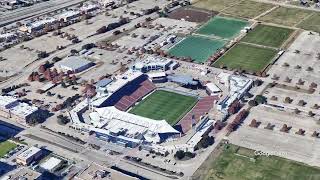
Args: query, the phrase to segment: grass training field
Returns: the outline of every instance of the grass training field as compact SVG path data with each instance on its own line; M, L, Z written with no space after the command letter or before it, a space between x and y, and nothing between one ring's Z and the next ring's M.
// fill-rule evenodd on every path
M205 24L196 31L196 33L203 35L214 36L224 38L231 38L238 34L244 27L248 25L248 23L247 21L231 18L222 17L218 16L215 16Z
M305 19L305 18L313 13L312 11L303 10L299 9L290 8L280 7L267 14L266 15L259 18L258 20L261 21L278 24L288 26L294 26L301 21Z
M153 93L146 98L142 101L130 111L130 113L149 118L157 120L166 120L169 124L173 125L176 123L196 104L197 100L195 97L187 96L179 94L172 92L162 90L158 90Z
M254 151L244 148L229 144L230 145L222 145L219 150L218 155L211 155L205 162L197 171L192 179L202 179L206 180L213 179L236 180L304 180L315 180L319 179L320 173L320 169L296 162L292 161L282 158L274 156L255 156ZM236 155L236 152L240 151L240 150L246 153L246 157ZM255 157L251 159L249 157Z
M193 5L194 6L196 7L205 9L215 11L220 11L227 7L229 7L236 3L238 3L238 1L234 0L199 0L198 2Z
M3 141L5 142L1 142L0 145L0 157L2 157L10 151L16 147L16 144L12 143L8 141Z
M314 14L303 21L299 24L298 23L297 27L307 30L318 32L320 32L320 13L314 13Z
M267 46L279 48L289 37L294 30L286 28L271 26L265 25L261 25L261 24L256 27L244 37L241 41L251 43Z
M213 64L214 67L226 67L229 69L233 69L244 70L247 72L261 72L269 63L275 55L277 52L276 50L267 48L263 48L251 45L243 44L244 43L240 43L236 45L231 49L224 55Z
M189 36L171 48L168 52L168 53L177 57L191 57L195 62L202 63L206 61L213 54L219 49L223 47L226 43L225 41L219 40L215 40L203 37L197 36Z
M264 12L265 12L274 7L274 5L270 4L252 1L249 1L245 0L247 1L242 1L238 4L234 6L229 7L222 11L222 13L227 13L225 14L231 15L235 17L249 18L253 18L256 17Z

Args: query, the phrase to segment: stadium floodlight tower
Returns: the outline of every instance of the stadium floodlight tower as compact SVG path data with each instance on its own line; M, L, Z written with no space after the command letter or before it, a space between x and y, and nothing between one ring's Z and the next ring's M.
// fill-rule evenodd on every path
M93 89L91 88L89 88L86 92L85 94L86 96L88 107L90 112L92 109L93 109L91 103L91 97L95 96L94 95Z
M193 112L191 120L191 127L194 131L195 130L196 124L195 114Z

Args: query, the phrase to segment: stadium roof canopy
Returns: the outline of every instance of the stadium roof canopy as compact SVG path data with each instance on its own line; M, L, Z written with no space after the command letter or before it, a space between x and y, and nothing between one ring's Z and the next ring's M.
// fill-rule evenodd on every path
M92 120L92 124L96 127L102 127L111 131L116 132L122 129L127 129L129 134L134 134L138 132L150 131L153 133L161 134L168 133L180 133L164 120L155 120L139 116L125 112L119 110L114 107L105 107L103 108L95 108L95 112L91 113L90 116Z
M185 85L196 85L199 83L196 81L194 81L192 77L187 75L170 75L172 76L168 76L168 80L173 82Z

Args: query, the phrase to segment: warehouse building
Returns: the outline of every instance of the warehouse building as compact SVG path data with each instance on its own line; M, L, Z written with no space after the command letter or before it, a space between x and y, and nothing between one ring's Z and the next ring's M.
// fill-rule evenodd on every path
M51 25L56 22L58 21L56 20L58 19L50 17L52 18L48 18L31 23L28 23L23 26L22 26L18 29L23 32L27 32L31 33L33 32L42 30L46 25Z
M54 172L56 169L60 167L63 162L62 160L55 157L50 157L49 159L40 165L41 168L50 172Z
M38 160L42 155L42 150L36 147L30 147L29 149L20 154L16 157L16 163L24 166L28 166L30 164L34 161Z
M93 66L94 64L94 63L81 57L77 56L70 56L65 58L61 61L57 62L56 65L58 68L59 69L66 72L67 71L71 71L77 73L78 73L87 69Z
M58 17L59 21L62 20L65 22L70 22L78 20L81 14L80 15L80 11L68 11L64 13L59 15L58 15L57 19Z

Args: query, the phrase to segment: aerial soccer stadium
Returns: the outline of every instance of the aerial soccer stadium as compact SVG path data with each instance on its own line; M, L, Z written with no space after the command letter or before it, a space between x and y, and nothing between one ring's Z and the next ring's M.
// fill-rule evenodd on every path
M146 144L151 143L159 143L182 136L198 123L205 114L212 108L215 101L217 100L215 96L199 97L194 94L183 92L168 88L158 87L154 84L148 75L138 71L129 70L125 73L114 78L102 80L96 84L97 95L92 99L81 102L70 113L75 127L86 131L94 132L96 136L101 139L114 142L129 147L135 147L142 143Z

